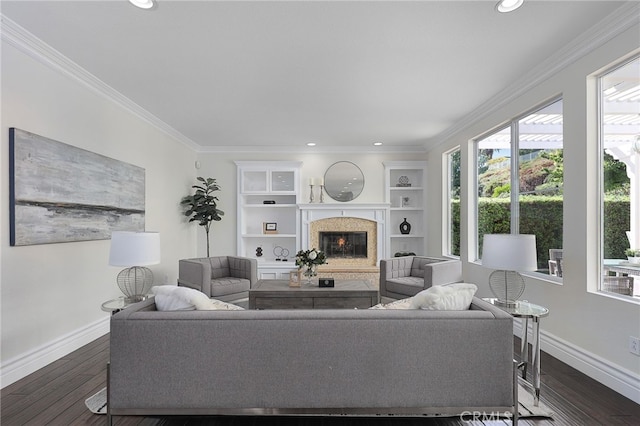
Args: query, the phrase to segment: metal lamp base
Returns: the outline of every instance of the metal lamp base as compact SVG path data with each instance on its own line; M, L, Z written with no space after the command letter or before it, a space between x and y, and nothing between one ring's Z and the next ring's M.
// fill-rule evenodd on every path
M135 303L146 300L148 296L146 295L133 295L135 296L131 296L125 297L125 302L129 304L131 303Z
M117 283L120 289L125 294L127 303L132 303L145 300L150 290L153 283L153 273L149 268L143 267L135 266L122 270L117 277Z
M524 279L519 273L514 271L497 270L492 272L489 278L489 282L490 290L497 299L495 303L497 305L508 307L515 307L517 302L516 302L524 292L525 286Z
M497 306L501 306L505 307L514 308L517 306L517 301L507 300L496 299L493 303Z

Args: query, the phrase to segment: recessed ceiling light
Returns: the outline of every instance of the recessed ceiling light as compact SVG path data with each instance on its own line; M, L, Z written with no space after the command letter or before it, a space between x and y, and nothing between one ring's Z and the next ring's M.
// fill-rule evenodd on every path
M497 3L496 8L496 10L501 13L504 13L511 12L517 9L523 5L524 1L525 0L501 0Z
M312 147L312 146L316 146L316 143L312 142L309 142L305 145Z
M152 0L129 0L130 3L139 8L146 9L151 9L154 5L154 1Z
M381 142L374 142L373 145L376 146L380 146L384 144Z

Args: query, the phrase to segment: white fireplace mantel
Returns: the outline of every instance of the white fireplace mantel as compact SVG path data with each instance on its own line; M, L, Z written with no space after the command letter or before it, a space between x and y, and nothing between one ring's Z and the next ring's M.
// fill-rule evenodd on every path
M309 247L310 237L310 224L315 221L323 219L346 217L365 219L377 222L377 239L376 243L377 253L377 264L379 264L379 260L388 257L385 241L387 240L386 231L386 223L389 212L390 204L386 203L368 203L364 204L342 203L310 203L298 205L301 215L301 247Z

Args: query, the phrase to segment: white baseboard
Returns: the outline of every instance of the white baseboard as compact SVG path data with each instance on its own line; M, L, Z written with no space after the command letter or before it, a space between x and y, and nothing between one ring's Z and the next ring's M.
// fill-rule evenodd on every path
M74 331L42 346L5 362L0 367L0 388L3 388L21 379L100 337L109 332L109 317L105 317L82 328Z
M640 375L620 367L600 357L570 343L552 334L541 331L541 350L556 358L615 391L637 403L640 404ZM517 319L514 322L514 335L520 337L522 334L522 322ZM529 335L529 342L531 342L531 335Z

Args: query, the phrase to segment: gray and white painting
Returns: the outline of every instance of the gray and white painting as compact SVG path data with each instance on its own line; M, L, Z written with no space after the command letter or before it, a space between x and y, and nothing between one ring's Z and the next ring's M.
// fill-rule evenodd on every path
M109 239L114 230L144 231L145 211L145 169L15 128L10 128L10 170L11 246L18 246L64 242Z

